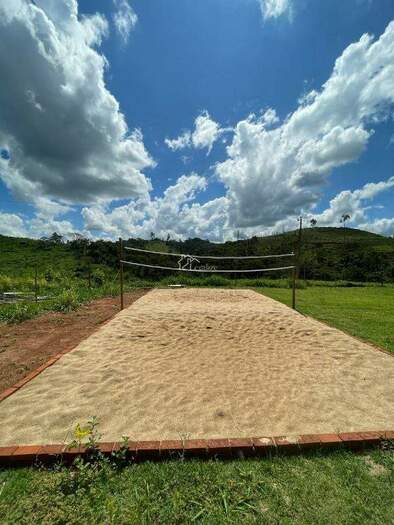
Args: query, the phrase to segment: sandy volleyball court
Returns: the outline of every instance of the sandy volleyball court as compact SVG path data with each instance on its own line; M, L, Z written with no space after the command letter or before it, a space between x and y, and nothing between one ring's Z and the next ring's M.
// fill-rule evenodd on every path
M249 290L187 289L172 290L153 290L125 310L32 381L0 404L0 446L11 444L42 444L63 442L75 424L97 415L104 441L120 440L124 434L135 440L286 435L334 432L391 429L394 425L394 358L343 333L297 313L273 300Z

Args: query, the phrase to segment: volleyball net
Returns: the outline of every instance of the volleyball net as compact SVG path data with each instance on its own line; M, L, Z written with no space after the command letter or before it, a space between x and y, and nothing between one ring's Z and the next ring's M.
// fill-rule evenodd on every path
M237 256L203 255L164 252L144 249L128 246L124 246L120 238L120 259L121 309L123 309L123 270L124 266L136 268L145 268L151 270L204 274L255 274L273 272L292 271L292 286L293 292L292 303L293 309L295 306L296 272L295 253L291 252L290 253L255 255ZM159 264L153 264L152 260L145 261L137 260L129 260L124 257L126 252L138 257L137 258L146 257L158 259L169 258L172 260L176 259L175 265ZM273 266L263 267L262 261L271 260L293 259L293 264L274 264ZM258 261L255 266L257 267L228 267L229 264L233 266L236 261L244 263L244 261ZM225 267L219 268L215 265L221 261Z

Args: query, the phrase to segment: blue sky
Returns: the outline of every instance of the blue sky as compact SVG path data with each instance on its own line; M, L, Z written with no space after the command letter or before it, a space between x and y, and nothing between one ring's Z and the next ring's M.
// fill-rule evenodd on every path
M352 225L389 235L394 234L394 107L394 27L389 25L394 16L392 0L355 0L322 2L317 0L111 0L35 0L6 0L1 10L0 35L15 51L15 62L0 51L0 66L9 80L0 90L0 145L4 157L0 167L0 233L38 237L56 230L68 236L77 231L92 237L149 236L150 232L175 237L201 236L217 241L232 238L240 231L243 236L295 228L297 215L314 216L320 225L337 225L342 213L350 212ZM342 69L334 76L335 61L345 54ZM53 38L58 37L48 47L44 59L39 46ZM183 148L171 141L184 136ZM31 21L41 29L31 35ZM351 45L358 47L352 56L347 51ZM366 32L371 40L359 41ZM107 66L99 63L104 55ZM194 123L199 116L201 129Z

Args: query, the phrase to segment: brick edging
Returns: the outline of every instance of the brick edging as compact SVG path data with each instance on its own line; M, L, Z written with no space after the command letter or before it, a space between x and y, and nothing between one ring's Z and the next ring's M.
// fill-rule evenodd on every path
M245 438L202 439L182 440L140 441L131 441L128 445L129 461L134 462L152 460L163 460L180 456L204 458L237 458L267 456L279 453L294 454L312 450L322 450L343 448L355 450L362 450L369 447L378 446L383 440L394 440L394 430L390 431L378 431L317 434L312 434L296 436L284 436ZM0 464L13 465L27 465L37 463L50 463L61 458L65 463L71 463L76 457L88 455L89 451L84 447L70 449L66 446L61 444L48 445L10 446L0 447ZM121 447L122 443L118 442L103 442L98 445L101 452L107 456Z
M29 373L27 375L12 386L7 388L6 390L0 393L0 402L4 400L10 396L24 386L24 385L32 380L46 369L51 366L55 363L64 355L72 351L75 347L64 351L55 355L43 364Z
M113 315L109 318L105 320L92 332L82 339L71 348L63 351L55 355L50 358L44 363L35 369L30 372L16 383L2 392L0 392L0 403L7 398L13 394L44 371L58 361L62 356L67 354L73 351L80 344L89 337L95 333L100 329L106 324L113 320L114 318L121 310L119 310ZM145 296L152 288L142 288L146 292ZM133 305L140 297L132 302Z

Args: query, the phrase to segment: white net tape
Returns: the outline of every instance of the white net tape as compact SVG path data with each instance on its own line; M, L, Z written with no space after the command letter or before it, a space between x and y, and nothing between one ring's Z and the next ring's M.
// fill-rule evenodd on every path
M152 251L138 248L128 247L124 247L124 249L137 252L150 253L148 254L173 256L187 258L205 259L224 260L232 260L255 259L277 258L286 257L292 257L296 254L293 253L272 255L265 255L243 256L211 256L171 253Z
M225 270L209 269L198 269L177 267L170 267L151 265L121 260L120 262L123 264L140 267L176 271L190 272L209 273L249 273L256 272L254 273L262 272L275 271L295 269L295 266L290 266L271 268L249 269L235 270L229 269Z

